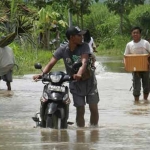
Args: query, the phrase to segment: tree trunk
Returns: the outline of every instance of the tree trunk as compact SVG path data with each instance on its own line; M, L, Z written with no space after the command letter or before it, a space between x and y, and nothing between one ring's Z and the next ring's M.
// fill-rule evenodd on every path
M123 14L121 12L120 19L120 33L122 36L123 32Z
M79 19L80 21L79 17L80 18L78 13L77 15L77 26L80 26L80 22Z
M83 29L83 1L81 0L81 29Z

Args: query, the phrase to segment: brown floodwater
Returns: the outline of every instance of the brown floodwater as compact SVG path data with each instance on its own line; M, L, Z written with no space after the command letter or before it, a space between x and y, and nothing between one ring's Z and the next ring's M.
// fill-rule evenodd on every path
M97 75L98 87L100 99L99 106L99 127L89 127L89 114L88 104L86 107L86 111L85 116L86 124L85 128L78 128L75 123L67 128L69 129L63 130L49 129L35 128L35 123L32 119L35 113L39 111L40 102L39 99L42 93L43 84L40 82L33 82L32 75L26 75L22 77L14 77L12 84L12 91L10 92L6 91L5 81L0 81L0 150L73 150L148 150L150 146L150 101L144 101L141 94L140 100L137 104L133 101L132 90L130 92L130 88L132 84L132 75L123 71L123 66L119 60L110 62L110 59L106 58L100 58L101 62L98 67ZM70 112L69 121L75 122L75 116L76 112L72 102L70 105Z

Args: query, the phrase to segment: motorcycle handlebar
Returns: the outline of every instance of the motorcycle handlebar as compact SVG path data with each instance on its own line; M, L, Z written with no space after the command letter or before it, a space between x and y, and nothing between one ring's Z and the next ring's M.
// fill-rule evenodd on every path
M69 81L73 80L73 76L65 75L63 79L64 83L65 81Z
M42 81L45 81L50 82L51 81L49 75L50 74L43 74L42 77Z
M49 74L50 73L46 74L43 74L41 77L42 81L48 82L52 82L50 77ZM62 79L61 82L64 82L73 80L73 77L68 75L69 74L65 74Z

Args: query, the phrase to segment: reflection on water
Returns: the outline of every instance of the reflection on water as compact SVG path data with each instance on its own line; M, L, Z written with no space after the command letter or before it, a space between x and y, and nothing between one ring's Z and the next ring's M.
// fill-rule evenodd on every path
M84 129L70 130L71 129L65 130L48 130L46 129L41 131L41 140L43 147L44 150L51 149L74 150L84 150L93 149L97 149L99 148L95 146L96 142L100 141L99 140L99 129L87 129L89 130Z
M14 93L13 91L0 90L0 97L12 97Z
M108 67L103 64L109 60L105 58L100 58L100 62L98 65L97 75L98 87L100 97L99 108L99 127L89 127L89 108L87 104L85 111L86 128L78 128L75 124L71 125L65 130L48 129L34 128L35 124L32 120L32 116L39 110L40 102L39 100L42 93L43 85L41 82L32 82L32 75L27 75L21 78L15 78L12 84L13 91L10 92L6 91L6 86L4 82L0 80L0 150L9 150L7 149L16 150L148 150L150 146L150 118L149 120L150 112L150 100L146 101L141 99L140 101L135 103L132 95L132 91L129 90L132 84L132 78L131 74L120 71L114 71L110 72ZM69 121L75 122L76 111L73 105L71 103L70 108L70 112ZM117 63L120 61L118 59Z
M150 102L147 100L141 100L139 101L135 101L134 104L136 107L131 110L133 111L129 112L134 115L141 115L141 116L145 115L149 115L150 113Z

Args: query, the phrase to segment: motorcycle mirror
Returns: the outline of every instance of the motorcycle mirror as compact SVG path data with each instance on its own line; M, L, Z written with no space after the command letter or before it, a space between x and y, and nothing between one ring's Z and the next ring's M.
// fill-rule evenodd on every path
M42 65L39 63L35 63L34 65L35 69L42 69Z

